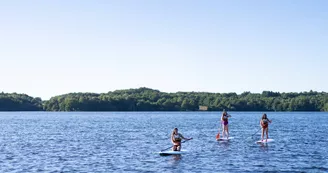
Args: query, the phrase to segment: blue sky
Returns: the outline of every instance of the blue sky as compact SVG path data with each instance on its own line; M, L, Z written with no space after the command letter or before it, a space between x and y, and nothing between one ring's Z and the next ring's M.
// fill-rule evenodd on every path
M52 96L72 92L105 92L121 89L144 87L154 88L166 92L187 91L232 92L240 93L244 91L259 92L266 90L283 92L320 91L328 91L328 83L326 78L328 62L328 1L291 0L249 1L240 0L228 1L222 0L186 1L121 0L117 1L99 0L94 1L66 0L47 1L41 0L12 0L0 2L0 55L1 69L0 91L23 93L48 100Z

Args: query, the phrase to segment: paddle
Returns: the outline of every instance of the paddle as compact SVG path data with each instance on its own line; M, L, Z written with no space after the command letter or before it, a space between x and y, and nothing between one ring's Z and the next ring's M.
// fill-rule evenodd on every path
M254 133L251 137L252 139L253 137L253 136L259 132L262 128L259 129L259 130Z
M219 131L217 135L216 136L216 140L220 139L220 128ZM221 124L220 122L221 126L222 131L223 131L222 126L222 122Z
M218 134L216 136L216 140L220 138L220 132L218 132Z
M161 151L161 152L171 148L173 147L173 145L169 147L162 150ZM191 138L182 142L180 143L183 143L192 139L194 138Z

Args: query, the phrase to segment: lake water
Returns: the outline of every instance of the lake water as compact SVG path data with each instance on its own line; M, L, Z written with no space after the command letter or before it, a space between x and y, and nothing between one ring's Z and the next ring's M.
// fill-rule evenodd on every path
M229 142L216 142L215 137L219 128L220 112L136 112L132 113L124 112L120 113L106 112L97 113L93 112L84 113L78 112L69 113L49 112L1 112L0 117L0 172L272 172L328 172L328 141L327 137L328 123L328 113L288 113L266 112L273 121L269 128L269 137L276 140L266 145L255 144L255 141L260 139L260 132L252 136L259 128L259 122L262 112L228 112L233 116L229 120L230 135L235 138ZM195 139L183 143L182 148L188 152L180 156L160 156L157 152L170 146L170 134L174 127L178 127L180 132L186 137L191 137Z

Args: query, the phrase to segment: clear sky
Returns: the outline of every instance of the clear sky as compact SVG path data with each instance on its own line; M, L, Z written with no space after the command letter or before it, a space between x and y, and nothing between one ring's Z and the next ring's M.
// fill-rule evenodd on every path
M94 92L98 93L130 88L147 87L166 92L186 91L231 92L240 93L244 91L259 92L266 90L283 92L320 91L328 91L328 9L328 1L324 0L234 0L230 1L224 0L101 0L55 0L51 1L39 0L5 0L0 2L0 92L15 92L48 99L52 96L73 92Z

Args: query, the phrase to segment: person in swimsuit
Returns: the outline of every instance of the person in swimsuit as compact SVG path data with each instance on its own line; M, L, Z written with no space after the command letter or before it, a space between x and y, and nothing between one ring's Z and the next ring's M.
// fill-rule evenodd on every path
M225 134L226 131L227 140L229 138L229 134L228 123L228 118L232 116L230 115L224 110L221 117L221 122L223 125L222 137L224 138Z
M260 125L262 129L261 141L262 140L263 142L264 136L264 131L266 134L266 141L267 143L268 135L268 124L272 122L273 121L268 119L266 114L263 114L261 119L260 121Z
M179 129L175 128L174 129L172 132L171 136L171 140L173 144L173 146L172 150L175 151L180 151L181 149L181 141L182 139L186 140L190 140L193 138L187 138L183 137L183 135L179 133L178 134L178 130Z

